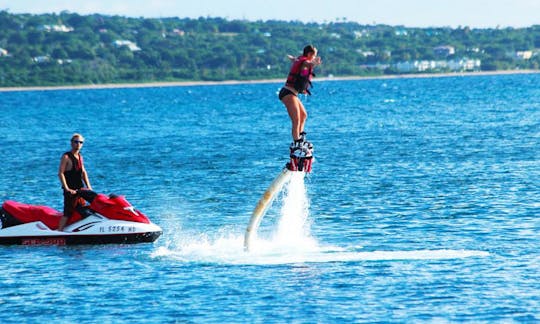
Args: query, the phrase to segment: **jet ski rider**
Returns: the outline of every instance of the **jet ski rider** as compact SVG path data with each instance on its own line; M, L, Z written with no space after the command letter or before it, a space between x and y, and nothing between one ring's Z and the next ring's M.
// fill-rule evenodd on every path
M63 154L61 158L58 175L64 192L64 214L60 220L58 230L62 231L78 203L78 199L77 190L83 188L85 183L88 189L92 190L85 167L84 168L83 158L80 152L84 142L84 137L79 134L74 134L71 139L71 150Z
M313 69L322 63L320 57L317 57L317 49L312 45L307 45L303 50L303 55L296 58L289 56L292 61L292 65L286 83L279 93L279 98L286 107L292 123L292 129L293 145L300 145L304 140L304 126L307 115L306 109L298 97L298 94L311 94L308 89L311 85L311 80L314 75Z

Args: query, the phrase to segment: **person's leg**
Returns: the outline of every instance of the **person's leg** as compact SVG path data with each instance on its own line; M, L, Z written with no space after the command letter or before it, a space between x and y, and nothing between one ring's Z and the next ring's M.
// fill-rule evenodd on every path
M300 129L301 109L301 102L296 96L292 95L286 95L282 100L287 109L287 111L291 119L292 125L292 129L291 133L294 141L298 140L300 137L301 127Z
M300 138L300 134L304 132L304 128L307 117L307 112L303 104L300 100L298 100L299 106L299 136Z
M59 222L58 229L56 230L60 231L64 231L63 230L67 222L68 218L69 217L63 216L62 216Z
M64 194L64 210L63 215L60 220L59 223L58 227L58 231L63 231L64 228L67 222L73 211L74 198L70 193L65 191Z

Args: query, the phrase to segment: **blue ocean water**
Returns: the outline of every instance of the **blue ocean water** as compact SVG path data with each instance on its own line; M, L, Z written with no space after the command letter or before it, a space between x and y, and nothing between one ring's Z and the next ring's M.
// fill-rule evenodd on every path
M95 191L122 194L165 230L163 236L153 244L61 247L0 246L0 323L55 321L61 323L193 322L322 323L345 322L540 322L540 74L515 75L315 82L314 96L303 99L309 114L306 131L315 148L314 172L305 179L293 179L274 203L260 225L257 249L248 253L243 250L243 235L252 211L259 198L287 161L290 127L286 111L277 99L278 83L150 88L0 92L0 199L47 205L62 210L62 199L57 173L60 155L69 148L71 133L81 132L86 139L82 153ZM290 208L288 203L301 201L301 208Z

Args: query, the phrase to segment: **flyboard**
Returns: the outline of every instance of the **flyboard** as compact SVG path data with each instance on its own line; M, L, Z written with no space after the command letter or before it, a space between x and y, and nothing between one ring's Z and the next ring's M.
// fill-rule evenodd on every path
M290 160L270 185L261 197L253 211L245 233L244 242L244 247L245 251L249 251L253 241L256 236L261 221L275 197L289 180L294 172L310 173L312 169L313 155L313 145L309 142L305 140L305 132L301 141L292 143L290 147Z

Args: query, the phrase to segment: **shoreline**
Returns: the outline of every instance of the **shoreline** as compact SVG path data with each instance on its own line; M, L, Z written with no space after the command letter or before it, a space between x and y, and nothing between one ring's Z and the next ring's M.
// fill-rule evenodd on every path
M236 80L214 81L182 81L160 82L136 83L100 84L77 85L55 86L41 86L19 87L0 87L0 92L35 91L70 90L118 89L127 88L175 87L198 86L227 85L252 84L273 83L279 83L284 82L284 79L262 79L260 80ZM512 75L515 74L539 74L540 70L503 70L501 71L461 72L449 73L432 73L410 74L383 75L379 76L356 76L334 77L328 77L316 78L315 81L332 81L355 80L369 80L392 79L423 78L457 77L480 76Z

